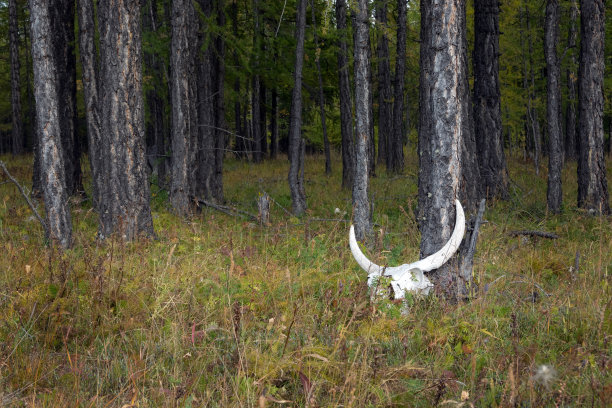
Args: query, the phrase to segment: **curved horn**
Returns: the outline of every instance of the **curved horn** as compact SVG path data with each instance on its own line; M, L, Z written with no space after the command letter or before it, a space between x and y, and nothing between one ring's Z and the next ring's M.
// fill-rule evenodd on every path
M349 242L351 251L355 259L361 268L365 270L368 274L377 273L382 273L383 269L382 267L373 263L364 255L360 249L355 237L354 227L355 226L351 225L349 235Z

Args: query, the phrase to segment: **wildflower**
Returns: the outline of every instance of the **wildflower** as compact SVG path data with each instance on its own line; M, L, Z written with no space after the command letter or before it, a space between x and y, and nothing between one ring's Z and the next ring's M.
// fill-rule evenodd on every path
M543 386L547 389L550 389L551 384L556 380L557 373L554 367L544 364L537 367L536 371L532 378L537 383Z

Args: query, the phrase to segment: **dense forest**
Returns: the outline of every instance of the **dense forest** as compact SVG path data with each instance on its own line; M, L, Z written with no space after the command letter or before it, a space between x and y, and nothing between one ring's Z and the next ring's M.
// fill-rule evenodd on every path
M609 187L612 153L612 40L612 5L604 0L7 0L0 2L0 134L0 184L4 209L0 209L0 240L7 249L0 293L0 340L0 404L55 405L69 402L92 405L317 406L562 406L611 403L610 273L612 260ZM405 255L421 261L402 265Z

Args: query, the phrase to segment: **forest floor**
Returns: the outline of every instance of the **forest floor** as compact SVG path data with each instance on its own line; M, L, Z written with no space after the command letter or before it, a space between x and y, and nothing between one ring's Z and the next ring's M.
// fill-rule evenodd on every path
M546 213L546 168L536 177L532 163L514 157L510 162L511 192L509 201L488 203L475 257L474 276L480 290L474 300L454 306L437 297L411 298L405 305L369 299L365 273L355 264L347 244L352 194L340 188L341 162L336 158L332 177L325 176L322 157L308 157L305 166L309 212L302 218L291 217L286 159L255 165L234 160L226 161L224 181L227 204L256 215L256 199L263 190L273 198L270 225L261 226L253 220L207 208L189 220L171 215L166 192L153 185L152 207L157 239L126 243L116 239L96 242L97 218L89 202L73 202L74 247L63 254L45 247L41 228L15 186L0 178L0 406L186 407L359 406L485 406L612 406L612 217L593 217L576 208L576 164L568 163L563 171L564 209L560 216ZM416 156L408 156L405 175L387 177L382 169L371 183L377 239L369 255L376 263L394 265L418 259L419 235L414 216L417 186ZM22 184L30 186L32 157L1 157ZM540 230L558 234L557 240L508 234L514 230ZM612 176L611 160L607 162L609 186Z

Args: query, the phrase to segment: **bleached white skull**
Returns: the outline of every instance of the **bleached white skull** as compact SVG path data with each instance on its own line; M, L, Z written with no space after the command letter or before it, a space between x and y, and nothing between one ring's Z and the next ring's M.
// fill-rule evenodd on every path
M463 238L465 231L465 217L464 212L459 200L455 200L456 212L456 218L454 230L448 242L437 252L419 261L394 267L382 267L371 262L361 251L355 237L354 226L350 225L349 240L351 251L355 259L362 269L368 273L368 284L371 288L379 282L381 276L390 278L390 283L393 290L395 299L403 299L406 291L428 295L433 285L423 272L428 272L439 268L452 257L457 250Z

